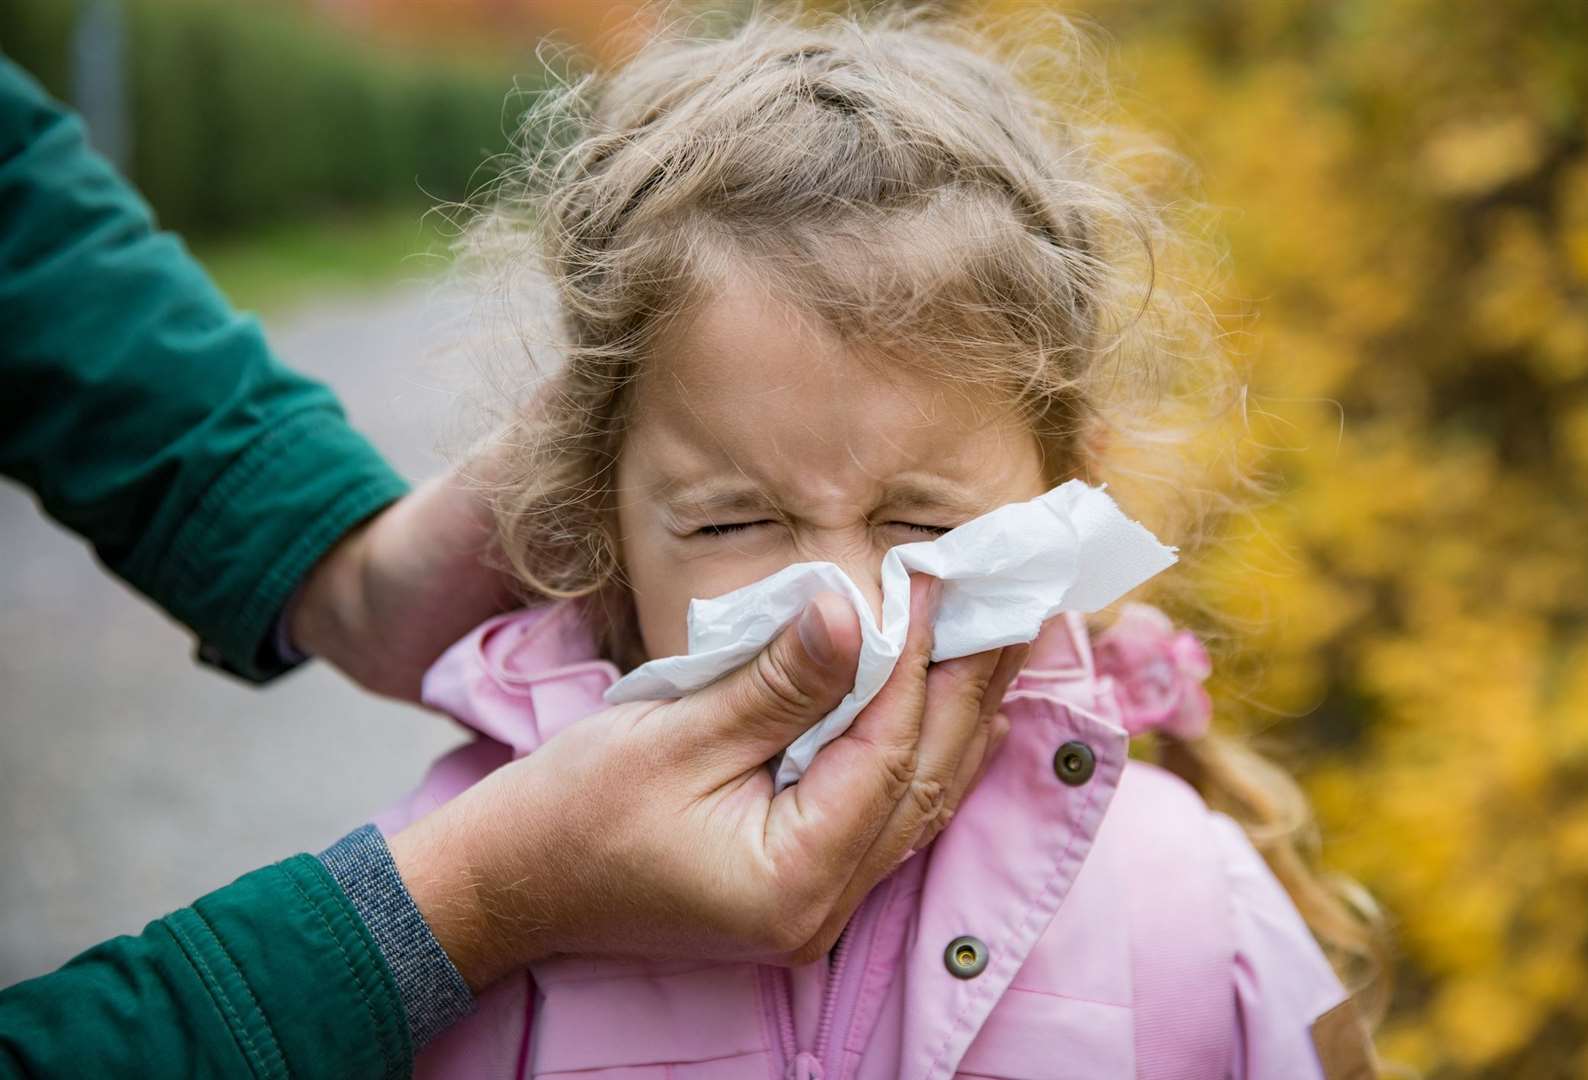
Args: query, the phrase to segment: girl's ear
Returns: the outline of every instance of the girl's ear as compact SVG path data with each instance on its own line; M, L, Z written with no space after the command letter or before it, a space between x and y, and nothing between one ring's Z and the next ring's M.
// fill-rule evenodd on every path
M1094 419L1086 424L1081 436L1080 445L1084 462L1081 468L1088 468L1092 463L1100 461L1104 458L1111 444L1111 434L1107 425Z
M1110 444L1110 434L1104 424L1093 421L1085 424L1081 431L1072 436L1068 446L1062 453L1064 459L1055 461L1054 456L1061 452L1044 443L1044 471L1051 476L1054 485L1074 479L1092 485L1100 483L1100 466Z

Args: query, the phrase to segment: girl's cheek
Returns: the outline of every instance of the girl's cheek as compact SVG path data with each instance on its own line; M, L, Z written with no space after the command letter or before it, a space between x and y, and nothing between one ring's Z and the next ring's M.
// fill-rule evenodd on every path
M713 598L759 581L800 560L789 545L767 542L753 544L722 544L714 557L694 560L677 568L679 575L690 582L690 597Z
M691 599L716 597L757 581L798 560L783 557L782 551L773 545L731 545L724 539L701 543L674 545L650 559L638 560L629 572L641 636L651 658L687 652L687 613Z

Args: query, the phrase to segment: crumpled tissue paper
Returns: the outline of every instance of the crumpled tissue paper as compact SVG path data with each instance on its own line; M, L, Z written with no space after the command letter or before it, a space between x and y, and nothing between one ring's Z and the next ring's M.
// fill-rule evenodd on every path
M935 625L934 662L1034 640L1045 621L1064 611L1091 612L1103 607L1177 561L1175 550L1160 543L1149 530L1126 517L1104 490L1073 479L1031 501L1007 505L957 527L935 540L898 546L885 553L881 569L883 617L879 627L868 602L853 581L833 562L795 563L762 580L715 598L692 600L688 614L688 654L649 661L619 680L605 693L608 703L677 698L708 684L751 659L820 592L833 591L848 597L858 613L863 638L854 688L838 706L789 745L776 770L778 791L797 781L820 748L839 736L885 684L899 657L909 628L909 572L925 572L944 582Z

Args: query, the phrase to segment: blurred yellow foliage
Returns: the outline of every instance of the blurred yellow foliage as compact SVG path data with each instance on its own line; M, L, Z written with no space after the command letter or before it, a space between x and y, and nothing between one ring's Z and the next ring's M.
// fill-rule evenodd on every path
M1234 524L1199 566L1211 605L1247 632L1219 678L1225 725L1248 731L1301 775L1321 819L1327 865L1361 879L1390 913L1397 941L1396 997L1379 1039L1382 1053L1430 1076L1534 1078L1588 1075L1588 168L1588 5L1579 0L1509 0L1504 5L1434 0L1095 0L1059 10L1085 16L1110 48L1121 107L1133 122L1164 133L1197 164L1230 256L1233 338L1251 365L1245 438L1254 458L1276 479L1279 497ZM1020 18L1039 4L983 0L965 6Z

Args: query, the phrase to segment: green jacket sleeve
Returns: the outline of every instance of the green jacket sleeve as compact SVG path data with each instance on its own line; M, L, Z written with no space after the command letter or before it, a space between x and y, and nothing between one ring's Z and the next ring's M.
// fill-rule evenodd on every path
M89 540L108 567L199 635L202 657L257 681L282 669L269 640L286 600L318 557L352 526L403 493L404 484L369 444L349 427L332 392L275 362L255 321L235 313L176 237L155 230L150 209L107 162L87 147L80 122L12 63L0 57L0 444L0 471L34 490L48 514Z
M413 1051L399 990L366 926L319 860L302 855L257 871L148 926L139 937L118 937L87 951L56 972L0 991L0 1077L259 1077L387 1078L411 1074Z

